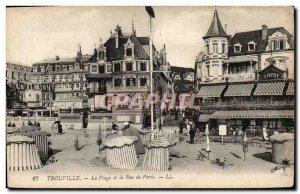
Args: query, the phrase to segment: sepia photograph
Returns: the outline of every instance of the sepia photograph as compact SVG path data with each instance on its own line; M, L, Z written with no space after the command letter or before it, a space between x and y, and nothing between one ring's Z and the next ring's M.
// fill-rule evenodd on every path
M6 105L5 109L6 153L6 187L12 189L227 189L293 189L295 185L295 131L296 123L295 72L295 7L291 6L55 6L25 7L10 6L6 8Z

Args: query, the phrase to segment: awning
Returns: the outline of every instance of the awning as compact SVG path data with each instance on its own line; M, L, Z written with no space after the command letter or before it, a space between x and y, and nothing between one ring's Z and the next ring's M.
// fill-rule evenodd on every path
M214 113L210 116L210 119L248 119L271 118L294 118L294 110L243 110L241 111L218 111Z
M225 96L229 97L230 96L250 96L251 94L251 92L253 88L254 84L237 84L235 85L229 85L229 86L227 90L224 95Z
M283 91L285 84L285 82L275 82L271 83L258 83L253 95L256 96L264 96L279 95L283 95Z
M287 87L286 95L294 95L294 82L289 82L288 89Z
M220 85L214 86L210 85L212 86L201 86L200 90L197 94L196 97L202 97L200 98L207 97L220 97L225 87L225 85Z
M211 115L207 114L201 114L198 119L199 122L208 122L209 120L209 116Z

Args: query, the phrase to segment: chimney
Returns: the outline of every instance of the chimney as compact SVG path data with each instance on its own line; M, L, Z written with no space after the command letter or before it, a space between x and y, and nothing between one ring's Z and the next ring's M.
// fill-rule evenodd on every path
M164 51L166 47L165 43L163 49L164 47Z
M116 45L115 45L117 49L119 46L119 38L122 34L121 28L118 24L115 29L115 41Z
M266 25L262 25L262 40L265 40L267 38L268 26Z
M59 60L60 59L58 55L56 56L56 60Z
M227 34L227 24L225 24L225 31Z

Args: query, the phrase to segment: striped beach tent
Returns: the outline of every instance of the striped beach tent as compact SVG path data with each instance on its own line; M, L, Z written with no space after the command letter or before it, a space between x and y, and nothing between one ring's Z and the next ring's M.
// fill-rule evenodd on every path
M146 170L155 171L165 171L169 170L169 147L170 147L176 144L175 143L170 141L165 137L159 137L147 143L147 150L142 169Z
M35 142L37 148L40 156L42 160L47 160L49 157L48 153L49 147L49 143L48 145L49 140L48 137L52 135L51 134L44 131L31 131L26 134L29 137L33 138Z
M7 139L7 170L10 171L21 171L37 169L42 168L42 164L36 147L33 139L25 136L13 136Z
M106 161L108 166L113 168L124 169L133 169L137 167L138 165L138 160L134 145L134 142L138 140L138 138L133 136L122 136L116 135L112 138L107 138L109 139L104 142L104 145L106 149Z

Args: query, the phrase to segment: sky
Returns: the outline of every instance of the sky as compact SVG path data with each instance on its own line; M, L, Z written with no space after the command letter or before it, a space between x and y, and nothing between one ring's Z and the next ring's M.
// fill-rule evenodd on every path
M117 24L121 26L123 32L132 32L132 20L135 27L137 36L149 36L149 27L148 23L149 19L144 7L118 7L62 7L6 8L6 61L18 63L30 66L34 63L47 58L53 58L57 55L62 58L67 57L75 57L78 49L78 45L81 45L83 54L92 54L96 43L98 47L101 37L104 43L110 36L110 31L114 30ZM203 51L204 43L202 38L208 30L214 14L214 10L217 9L223 27L227 26L226 31L228 35L233 35L237 32L259 30L264 23L270 28L277 27L285 27L293 35L294 27L293 7L269 7L153 7L156 16L153 22L153 40L156 48L161 49L165 43L167 51L167 59L172 66L190 67L194 67L195 58L200 51Z

